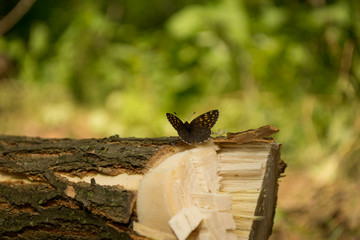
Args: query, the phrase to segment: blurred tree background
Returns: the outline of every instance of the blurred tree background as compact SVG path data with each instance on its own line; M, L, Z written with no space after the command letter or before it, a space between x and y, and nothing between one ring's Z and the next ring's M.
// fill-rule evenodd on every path
M164 114L175 111L187 121L194 111L199 114L212 109L219 109L220 117L213 130L220 132L245 130L271 124L281 129L275 138L283 145L282 156L288 164L287 175L280 184L279 199L272 239L356 239L360 234L360 141L359 137L360 127L360 2L355 0L309 0L303 1L229 0L133 1L119 0L6 1L1 0L0 12L0 134L52 137L102 137L118 134L122 137L151 137L176 135ZM17 11L25 14L12 27L9 23ZM27 2L30 6L28 10L22 5Z

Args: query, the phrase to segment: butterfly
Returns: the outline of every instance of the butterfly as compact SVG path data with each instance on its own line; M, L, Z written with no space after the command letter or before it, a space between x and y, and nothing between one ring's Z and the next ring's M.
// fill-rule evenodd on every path
M215 124L218 118L219 114L219 110L213 110L203 114L199 116L194 119L189 123L186 121L183 123L179 118L174 115L170 113L166 113L167 118L171 124L175 129L178 133L181 140L188 144L192 144L201 143L207 141L210 137L211 133L211 129Z

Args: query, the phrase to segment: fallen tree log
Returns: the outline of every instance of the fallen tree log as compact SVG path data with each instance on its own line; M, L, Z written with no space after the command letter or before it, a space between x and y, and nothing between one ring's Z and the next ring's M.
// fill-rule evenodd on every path
M275 127L266 126L261 128L238 133L231 133L226 137L217 137L203 144L193 145L186 145L176 137L162 138L121 138L117 136L101 139L46 139L0 135L0 233L1 239L19 238L24 239L44 239L48 238L71 239L261 239L267 239L271 233L276 204L278 180L286 165L280 160L280 145L268 137L278 131Z

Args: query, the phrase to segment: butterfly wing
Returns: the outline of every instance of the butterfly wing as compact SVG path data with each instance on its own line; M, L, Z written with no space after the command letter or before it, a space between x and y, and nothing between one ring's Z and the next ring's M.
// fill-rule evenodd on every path
M201 128L206 128L210 130L215 124L217 120L219 115L219 111L217 110L212 110L210 111L205 113L192 120L190 124L192 127L192 128L196 129L200 127Z
M180 129L183 128L183 123L179 118L174 115L170 113L166 113L167 118L168 120L175 129L175 130L179 132Z
M178 132L180 137L186 142L189 144L200 143L204 142L210 138L211 134L211 129L215 124L217 120L219 115L219 111L217 110L212 110L201 115L196 118L190 123L188 128L184 129L182 129Z
M178 132L179 136L182 140L188 144L202 143L209 139L211 135L211 130L205 127L200 127L192 128L192 127L188 129L184 127L185 128L181 128Z
M178 117L170 113L166 114L169 121L178 133L179 137L188 144L202 143L209 139L211 135L211 129L217 121L219 114L219 110L213 110L199 116L189 123L185 122L184 124Z

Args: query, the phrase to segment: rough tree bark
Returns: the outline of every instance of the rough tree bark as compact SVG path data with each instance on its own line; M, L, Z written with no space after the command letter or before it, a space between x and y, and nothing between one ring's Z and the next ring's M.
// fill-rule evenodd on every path
M47 139L0 135L0 239L45 239L49 238L70 239L146 239L150 238L169 239L193 239L208 236L219 239L219 234L225 234L230 239L267 239L271 233L276 204L278 180L286 165L280 160L280 145L268 137L279 130L269 125L261 128L240 133L232 133L225 137L214 138L207 143L194 146L185 145L177 137L157 138L121 138L117 136L101 139ZM157 228L156 223L160 209L146 209L153 203L167 199L162 192L148 203L149 193L158 191L157 185L172 184L171 180L155 179L159 184L150 183L145 179L154 179L150 174L164 168L166 160L181 154L182 160L169 161L183 161L179 166L191 164L195 161L183 162L195 154L201 163L206 165L207 157L201 157L209 151L213 153L215 170L201 166L192 166L195 172L201 170L201 176L196 173L187 173L188 169L183 169L180 177L174 178L174 183L194 184L187 201L175 199L179 203L174 207L169 203L173 212L168 211L165 215L166 226ZM178 225L190 213L195 217L190 230ZM219 232L211 232L215 222L225 218L230 220L227 227L218 226ZM211 175L206 172L213 171L215 177L208 187L202 177ZM211 204L219 200L229 202L229 208L218 205L213 209ZM202 205L199 199L206 199L207 206ZM182 177L192 179L189 183ZM237 166L246 166L238 171Z

